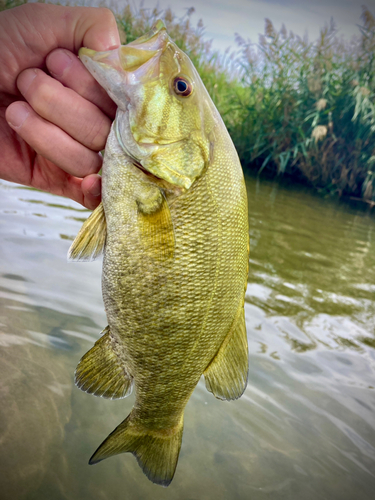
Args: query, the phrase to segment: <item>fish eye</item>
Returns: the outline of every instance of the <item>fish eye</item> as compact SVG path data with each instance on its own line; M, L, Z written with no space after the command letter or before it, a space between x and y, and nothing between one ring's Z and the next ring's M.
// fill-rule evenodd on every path
M190 81L185 77L178 76L180 77L175 77L173 83L173 88L176 94L183 97L187 97L191 95L193 91L193 87Z

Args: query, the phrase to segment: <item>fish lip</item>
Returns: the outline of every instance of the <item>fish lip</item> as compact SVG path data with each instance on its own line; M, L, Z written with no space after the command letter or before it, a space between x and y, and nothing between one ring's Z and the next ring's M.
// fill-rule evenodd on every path
M92 58L94 57L97 51L90 49L86 47L81 47L78 52L79 59L80 58L84 57L82 56L88 56L86 57Z
M143 50L146 46L148 50L157 49L165 48L166 44L170 39L165 26L164 22L159 19L151 28L147 33L140 37L127 44L129 46L137 48L143 48Z
M104 68L110 68L114 70L125 79L127 84L131 85L142 81L142 74L141 68L153 66L156 61L160 59L161 54L165 51L171 42L171 40L162 21L158 20L152 27L150 31L141 37L125 45L121 45L117 48L105 51L97 51L84 47L80 48L78 54L83 63L91 73L90 68L87 63L96 66L96 73ZM126 46L133 49L139 49L140 51L154 53L150 54L150 58L141 63L139 67L135 64L135 70L129 69L123 66L121 51L122 49L126 50Z

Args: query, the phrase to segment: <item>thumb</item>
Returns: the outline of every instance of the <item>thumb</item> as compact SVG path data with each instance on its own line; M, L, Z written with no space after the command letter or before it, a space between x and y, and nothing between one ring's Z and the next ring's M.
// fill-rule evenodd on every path
M120 43L116 21L112 12L105 8L77 7L66 7L47 4L33 3L7 10L0 13L0 45L2 49L0 53L0 65L3 69L0 78L0 90L15 95L19 94L16 87L16 79L20 72L27 68L38 67L43 69L46 56L53 50L57 48L64 48L76 53L82 45L98 51L102 51L117 47Z

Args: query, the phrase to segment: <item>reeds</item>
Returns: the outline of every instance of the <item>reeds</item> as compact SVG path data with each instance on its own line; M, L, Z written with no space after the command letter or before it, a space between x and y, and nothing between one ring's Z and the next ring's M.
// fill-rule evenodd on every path
M287 31L284 25L278 33L270 20L266 20L265 31L256 46L237 36L241 53L237 59L242 71L240 87L236 87L230 103L237 111L234 121L227 115L227 124L244 166L261 170L265 169L278 174L286 173L304 179L325 193L361 197L368 200L375 199L375 19L367 8L363 7L362 20L359 36L350 42L338 37L336 27L333 22L321 30L318 40L311 43Z

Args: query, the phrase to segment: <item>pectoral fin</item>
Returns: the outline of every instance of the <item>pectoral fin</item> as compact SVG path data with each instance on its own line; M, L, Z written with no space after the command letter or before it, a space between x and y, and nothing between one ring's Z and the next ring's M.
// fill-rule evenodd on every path
M95 343L94 347L85 354L80 361L76 369L75 376L75 384L82 390L94 395L110 399L116 399L123 398L130 394L132 389L132 378L123 365L114 351L109 331L109 326L107 326L102 337Z
M93 260L103 252L106 239L106 222L103 204L101 203L92 213L84 223L83 225L68 251L68 260L73 261L89 261Z
M151 213L144 209L142 205L138 204L139 209L138 214L138 226L142 243L143 243L146 255L150 256L157 261L164 261L173 258L175 246L175 239L172 218L168 204L164 196L162 196L157 210Z
M235 327L226 338L217 354L204 372L206 387L208 391L213 393L218 399L227 400L237 399L242 395L246 388L248 375L248 348L245 321L243 310Z

